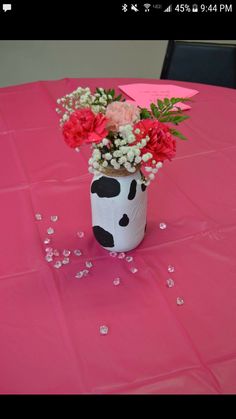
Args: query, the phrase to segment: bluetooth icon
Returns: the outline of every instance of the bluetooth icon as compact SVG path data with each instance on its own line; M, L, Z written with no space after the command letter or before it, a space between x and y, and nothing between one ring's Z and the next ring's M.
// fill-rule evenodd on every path
M123 4L122 6L122 10L123 12L127 12L128 7L127 4Z

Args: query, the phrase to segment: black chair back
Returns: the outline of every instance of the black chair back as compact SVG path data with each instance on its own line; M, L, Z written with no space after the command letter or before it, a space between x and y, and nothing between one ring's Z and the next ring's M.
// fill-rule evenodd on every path
M160 78L174 80L185 81L236 88L236 45L197 42L175 41L169 41Z

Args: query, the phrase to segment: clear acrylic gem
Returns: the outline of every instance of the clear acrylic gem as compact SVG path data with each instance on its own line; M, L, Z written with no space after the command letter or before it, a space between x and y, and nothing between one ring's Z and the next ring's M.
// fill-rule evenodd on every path
M84 272L80 271L76 273L75 277L78 279L82 278L83 277L83 273Z
M56 249L55 248L53 252L54 256L59 256L60 254L58 250Z
M129 270L133 273L139 272L138 271L138 269L134 267L133 267Z
M120 278L118 277L113 280L113 284L116 286L120 285Z
M76 152L80 152L80 148L78 147L76 147L75 150Z
M39 221L42 220L42 215L40 213L36 213L35 215L35 219Z
M118 254L118 258L120 259L124 259L125 258L125 254L126 253L122 252Z
M50 235L54 233L54 229L51 227L47 229L47 233Z
M127 262L132 262L133 261L133 257L132 256L128 256L125 258Z
M74 249L74 254L77 256L81 256L82 254L81 250L77 249L75 251Z
M53 248L51 247L46 247L45 250L46 253L51 252L53 252Z
M77 235L79 238L83 238L84 236L84 232L83 231L79 231L78 233L77 231Z
M170 265L168 265L168 272L173 273L175 270L174 266Z
M181 297L177 297L176 303L178 303L176 304L180 306L184 304L184 299Z
M49 244L51 240L49 239L51 238L47 238L44 240L44 244Z
M64 255L62 256L68 257L71 253L71 251L66 249L64 249L62 253Z
M58 220L58 216L56 215L52 215L51 217L51 221L54 222L56 222Z
M45 258L47 262L51 262L53 260L52 256L47 254L45 257Z
M112 257L116 257L117 256L117 252L111 251L110 253L109 251L109 255Z
M170 278L166 280L166 283L168 288L172 288L175 284L174 280Z
M167 227L166 223L162 222L159 224L160 229L164 230L164 229L168 228Z
M53 251L48 251L47 254L47 256L51 257L55 256L54 255Z
M54 265L55 268L60 268L62 265L61 261L57 261Z
M62 264L64 264L64 265L69 263L70 261L71 260L67 257L66 257L62 260Z
M93 265L91 261L86 261L85 265L86 265L87 268L91 268Z
M85 270L81 271L83 272L83 276L87 276L89 272L86 268Z
M101 327L100 325L100 334L103 335L107 335L109 330L107 326L106 325L102 325Z

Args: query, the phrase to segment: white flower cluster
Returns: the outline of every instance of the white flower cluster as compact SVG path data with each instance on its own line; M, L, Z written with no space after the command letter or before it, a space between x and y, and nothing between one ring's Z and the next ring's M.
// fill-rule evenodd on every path
M135 172L140 164L149 162L153 157L149 152L142 154L141 151L146 145L149 140L148 136L137 143L132 145L136 139L131 125L127 125L120 127L117 138L112 141L106 138L103 139L102 142L93 146L92 156L89 160L89 172L97 174L98 173L109 167L115 169L125 168L128 172L133 173ZM162 163L152 160L152 166L144 166L147 173L147 178L144 178L139 182L149 186L151 180L154 180L155 176L162 164Z
M147 173L146 176L145 180L137 180L138 183L142 183L146 185L147 186L149 185L151 181L155 179L155 176L160 168L163 166L163 163L159 162L157 164L155 160L153 160L152 163L156 165L154 166L145 166L144 168Z
M79 109L85 108L89 108L95 113L105 113L108 102L108 100L113 98L106 95L103 88L98 89L99 93L91 94L91 89L87 87L85 88L79 87L71 93L64 96L64 97L57 99L57 103L60 107L56 108L56 112L59 114L62 114L60 121L60 125L63 125L69 118L71 113Z

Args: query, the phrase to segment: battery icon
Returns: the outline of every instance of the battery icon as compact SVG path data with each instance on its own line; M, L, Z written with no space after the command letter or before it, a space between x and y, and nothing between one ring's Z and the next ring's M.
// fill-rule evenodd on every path
M195 3L192 7L192 12L198 12L198 5L196 4Z

